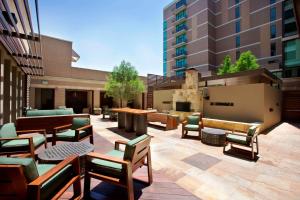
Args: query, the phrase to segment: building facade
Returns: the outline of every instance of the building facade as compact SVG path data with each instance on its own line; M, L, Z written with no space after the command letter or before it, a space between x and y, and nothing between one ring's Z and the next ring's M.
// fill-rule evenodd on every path
M99 108L105 106L112 107L116 102L111 99L106 97L104 86L109 72L76 67L71 65L79 59L79 55L72 49L72 42L60 39L42 35L41 39L43 54L44 76L35 76L31 77L30 86L30 107L38 109L52 109L60 107L72 107L76 113L88 112L92 113L94 108ZM140 108L145 107L145 95L141 95L134 100L134 107ZM146 80L145 77L141 77L142 80Z
M226 55L230 55L233 62L238 59L241 53L248 50L252 51L257 58L260 65L274 72L283 66L282 22L283 0L177 0L172 2L164 8L164 62L163 73L166 77L175 75L182 76L187 68L195 68L200 72L202 76L209 76L214 74Z

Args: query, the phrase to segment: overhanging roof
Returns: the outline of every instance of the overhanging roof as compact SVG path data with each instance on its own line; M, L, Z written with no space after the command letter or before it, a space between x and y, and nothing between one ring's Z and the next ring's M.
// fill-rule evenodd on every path
M274 75L268 70L264 68L258 68L260 69L245 71L236 73L212 76L208 77L203 77L199 79L199 82L218 81L218 80L226 82L230 82L234 81L238 82L243 79L248 78L257 78L261 81L260 82L272 83L282 85L282 80L277 77Z
M29 75L40 76L44 74L43 68L42 57L42 49L40 41L40 32L39 19L38 4L38 0L34 1L35 10L34 10L36 18L35 18L37 26L38 32L39 33L35 33L33 26L33 22L31 16L31 12L28 0L2 0L0 3L1 12L0 13L0 40L3 45L7 50L9 54L13 57L23 72Z

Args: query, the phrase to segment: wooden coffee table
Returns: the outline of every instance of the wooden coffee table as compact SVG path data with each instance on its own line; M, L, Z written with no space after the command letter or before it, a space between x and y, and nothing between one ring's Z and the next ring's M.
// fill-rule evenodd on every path
M56 145L48 148L38 154L38 158L40 163L47 163L56 164L60 162L66 158L72 155L76 155L80 157L80 166L82 175L84 173L85 163L85 155L93 151L95 146L89 143L79 142L69 142L67 143L58 144Z

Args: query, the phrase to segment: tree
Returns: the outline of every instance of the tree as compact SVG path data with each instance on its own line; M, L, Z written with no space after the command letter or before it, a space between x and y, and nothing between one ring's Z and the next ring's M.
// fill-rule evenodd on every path
M238 72L242 71L258 69L259 67L256 57L253 55L251 51L246 51L241 54L240 57L236 63L235 68L236 66L236 71Z
M232 73L231 72L234 66L233 65L231 61L231 59L229 55L228 55L224 58L223 62L218 70L218 73L216 74L221 75L228 73Z
M143 92L145 87L143 82L139 79L138 73L134 66L133 66L128 62L122 61L120 65L115 67L114 68L107 78L107 81L105 85L106 95L110 97L112 97L119 100L121 108L122 106L123 108L123 102L129 101L134 99L137 95Z

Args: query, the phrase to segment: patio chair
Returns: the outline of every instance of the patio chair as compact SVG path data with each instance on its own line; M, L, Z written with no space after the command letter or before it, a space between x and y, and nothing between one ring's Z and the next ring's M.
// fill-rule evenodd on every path
M152 169L151 162L150 143L151 137L145 134L135 139L128 142L120 141L115 141L115 149L105 154L89 153L86 157L85 179L84 182L84 194L85 198L89 197L90 188L90 184L91 178L99 179L103 181L121 186L126 188L128 193L128 199L133 200L134 198L133 178L132 175L137 169L145 165L145 160L147 157L148 179L148 184L151 185L153 181L152 178ZM119 148L119 144L125 145L125 151L121 151Z
M103 105L102 110L103 119L105 119L105 115L109 115L109 118L111 113L109 107L108 106L104 106Z
M15 154L20 154L29 155L33 158L35 158L35 151L36 149L44 144L45 148L47 148L47 146L46 133L44 129L38 130L28 130L16 131L16 129L14 123L8 123L3 125L0 129L0 155L4 155L9 156ZM24 136L20 137L19 135L25 134L29 134L30 133L39 133L39 135L29 136Z
M186 120L183 122L182 123L182 138L184 138L188 133L188 131L198 131L199 135L199 139L201 139L201 129L203 129L202 113L198 115L194 115L188 116Z
M90 125L90 120L89 118L85 118L81 117L83 118L73 118L72 124L65 125L57 127L54 128L53 136L52 141L52 145L56 145L57 140L58 141L63 141L78 142L88 138L90 139L90 143L93 144L93 128L91 124Z
M8 200L12 200L16 199L21 200L36 200L59 199L66 190L72 185L73 185L74 192L73 199L80 199L82 193L81 190L80 177L79 160L77 156L71 156L62 161L58 164L36 164L32 158L11 158L1 157L0 160L0 199Z
M256 125L252 125L248 130L247 134L243 133L233 132L235 131L227 132L226 133L226 138L223 150L224 153L226 149L226 147L229 143L232 148L233 143L235 145L237 145L251 148L252 154L252 158L253 160L255 156L254 147L254 143L256 146L256 151L257 155L259 153L258 140L259 129L259 125L255 124Z

